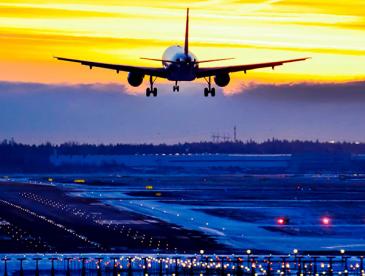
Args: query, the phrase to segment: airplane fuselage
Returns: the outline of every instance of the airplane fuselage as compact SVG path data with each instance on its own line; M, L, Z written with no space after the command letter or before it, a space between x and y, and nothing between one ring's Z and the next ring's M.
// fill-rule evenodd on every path
M167 48L164 53L162 58L163 62L162 63L167 72L167 79L171 81L192 81L196 79L196 73L198 68L197 57L190 51L185 55L184 49L180 46L172 46Z

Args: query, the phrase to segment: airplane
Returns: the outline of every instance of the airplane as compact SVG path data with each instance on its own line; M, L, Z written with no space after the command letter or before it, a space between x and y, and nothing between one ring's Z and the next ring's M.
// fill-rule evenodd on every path
M230 73L239 72L243 72L246 74L247 71L260 68L270 68L274 69L276 66L280 66L287 63L302 61L309 59L308 57L304 58L295 59L272 62L229 66L212 67L200 68L200 64L233 59L231 58L223 58L199 61L195 55L189 49L189 9L188 7L186 17L185 41L184 47L179 46L172 46L166 49L161 59L151 58L140 58L146 60L162 62L162 67L145 67L125 65L104 63L60 57L53 57L58 60L70 62L75 62L87 66L91 69L95 67L114 70L118 73L122 71L129 73L127 79L129 84L134 87L139 87L143 82L145 76L149 76L149 82L150 86L146 89L146 96L149 97L152 95L156 98L158 90L154 85L157 78L166 79L170 81L174 81L173 92L179 92L180 89L178 83L184 81L192 81L203 78L207 83L208 87L204 88L204 97L210 96L215 97L216 92L214 87L212 87L212 77L214 77L215 84L220 87L226 87L230 82Z

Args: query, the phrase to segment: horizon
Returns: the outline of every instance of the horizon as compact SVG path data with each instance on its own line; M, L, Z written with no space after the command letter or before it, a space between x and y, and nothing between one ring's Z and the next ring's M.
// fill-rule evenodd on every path
M92 143L72 141L66 141L59 143L52 143L52 141L48 141L39 143L34 143L18 142L12 137L8 138L0 139L0 145L7 144L11 144L29 146L45 146L49 145L53 147L70 145L75 146L140 146L179 146L195 144L211 144L215 145L230 144L240 144L245 145L253 143L253 144L260 145L271 143L308 143L312 144L333 145L350 145L361 146L365 145L365 141L330 141L308 140L296 140L278 139L274 137L268 139L263 141L247 140L243 140L237 139L235 142L230 136L225 142L224 140L220 141L207 140L195 141L182 141L174 143L153 143L149 142L135 143L125 143L121 142L111 143Z

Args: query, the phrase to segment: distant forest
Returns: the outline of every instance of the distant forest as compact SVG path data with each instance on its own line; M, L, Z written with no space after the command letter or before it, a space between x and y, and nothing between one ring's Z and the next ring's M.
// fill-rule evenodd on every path
M157 145L149 144L142 144L138 145L128 144L112 144L108 145L102 144L98 145L90 144L67 143L56 145L49 143L38 145L29 145L15 142L14 140L3 140L0 144L0 171L6 171L32 172L43 171L48 171L53 169L53 165L49 161L50 156L55 154L60 155L119 155L142 154L164 154L189 153L193 154L204 153L257 154L276 154L319 153L338 154L345 153L350 154L365 153L365 143L351 143L347 142L335 143L312 141L292 141L272 139L261 143L252 141L224 142L219 143L207 142L182 143L171 145L161 144Z

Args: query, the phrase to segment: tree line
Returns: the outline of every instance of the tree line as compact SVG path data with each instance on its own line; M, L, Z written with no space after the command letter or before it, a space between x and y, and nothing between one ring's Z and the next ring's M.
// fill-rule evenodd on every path
M317 153L338 154L345 153L356 154L365 153L365 143L340 142L336 143L315 141L285 140L272 139L259 143L251 140L249 141L225 142L218 143L208 142L196 142L172 144L173 145L162 144L83 144L72 142L57 144L46 143L38 145L34 145L19 143L12 140L3 140L0 144L0 167L1 171L12 171L31 172L52 170L53 166L50 161L50 156L55 155L114 155L149 154L200 154L204 153L219 154L285 154L308 153Z

